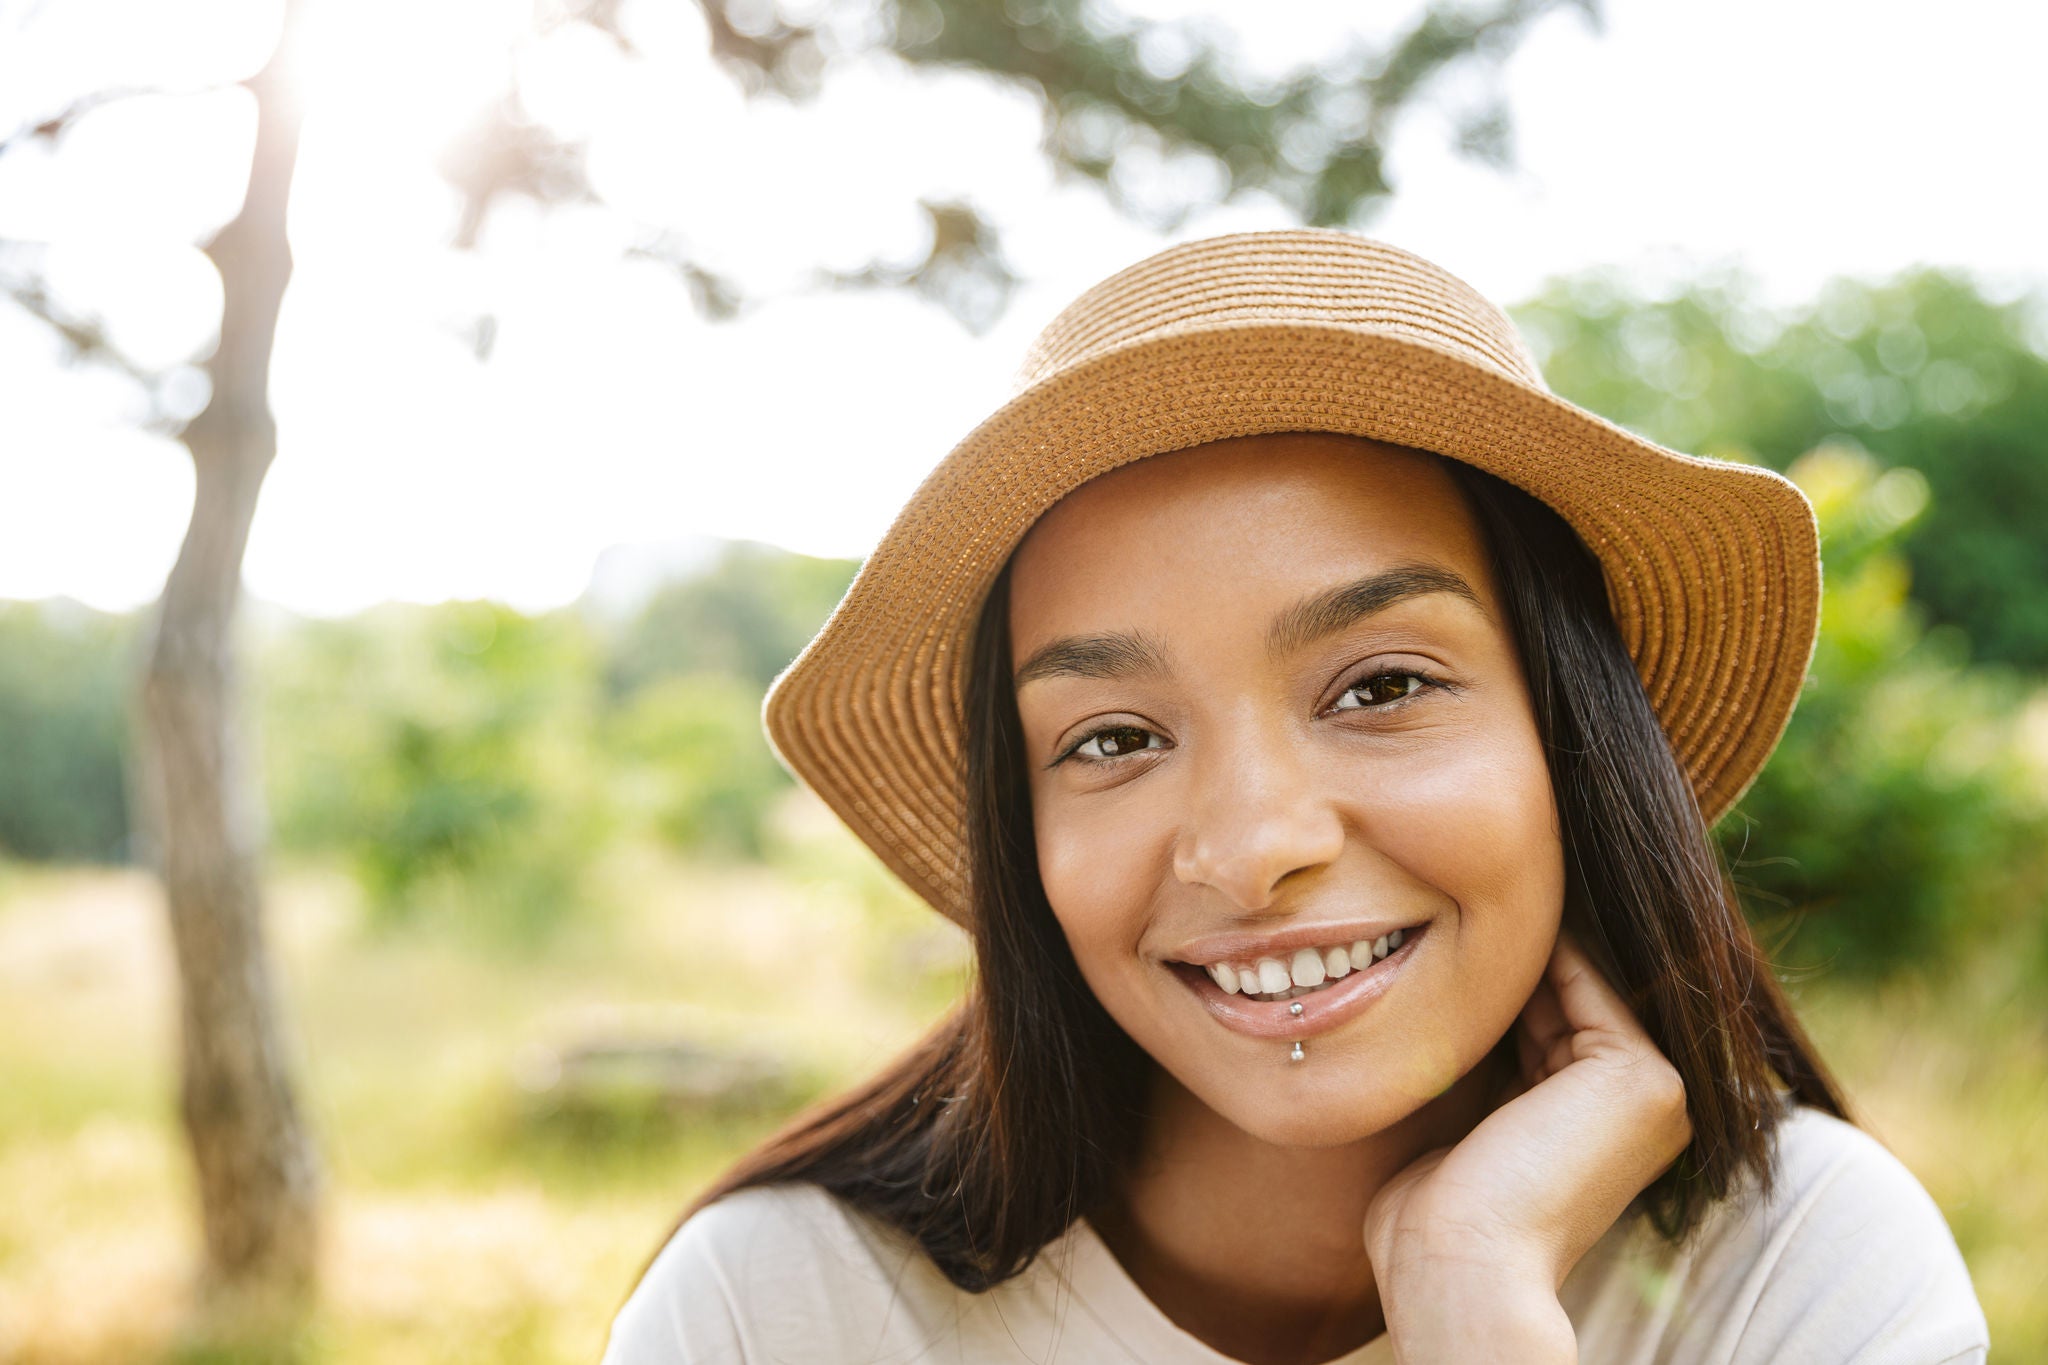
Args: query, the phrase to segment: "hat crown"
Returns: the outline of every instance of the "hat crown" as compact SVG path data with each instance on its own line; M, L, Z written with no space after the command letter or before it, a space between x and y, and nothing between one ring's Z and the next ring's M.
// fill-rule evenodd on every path
M1104 353L1164 334L1245 324L1304 323L1409 337L1538 388L1548 389L1533 353L1506 313L1462 280L1419 256L1375 239L1325 228L1227 234L1169 247L1111 276L1084 292L1046 325L1029 348L1014 382L1019 393Z

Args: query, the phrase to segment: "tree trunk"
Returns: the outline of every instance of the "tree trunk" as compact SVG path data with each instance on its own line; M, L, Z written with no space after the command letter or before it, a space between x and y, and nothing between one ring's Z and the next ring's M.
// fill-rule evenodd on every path
M203 1297L310 1293L316 1279L320 1174L316 1154L299 1113L262 924L260 799L242 739L234 631L243 556L262 480L275 453L275 429L266 394L277 316L291 268L284 213L298 147L297 101L283 70L299 5L292 4L276 56L248 83L258 105L258 131L247 196L241 211L206 248L224 283L220 344L210 364L211 401L185 432L197 483L190 526L161 598L140 695L141 798L166 896L181 986L181 1111L195 1163L205 1242Z

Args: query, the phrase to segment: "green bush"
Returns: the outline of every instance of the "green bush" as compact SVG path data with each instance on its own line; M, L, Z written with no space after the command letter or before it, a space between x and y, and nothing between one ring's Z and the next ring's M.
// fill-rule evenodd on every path
M344 622L304 622L280 637L266 656L265 719L267 768L279 842L288 849L339 852L349 860L365 890L373 922L386 927L430 919L517 944L540 941L583 908L588 865L609 830L609 811L591 759L598 666L588 635L572 615L528 617L500 604L469 601L430 608L386 607Z
M749 542L735 542L705 572L676 580L659 590L624 627L610 649L606 672L612 694L623 696L663 677L716 674L750 684L757 697L812 637L849 585L859 565L854 561L808 557Z
M605 747L616 793L625 810L666 841L680 847L759 859L764 851L764 822L773 802L792 785L767 745L760 722L761 693L753 683L711 673L652 682L624 700L606 720Z
M70 603L0 602L0 851L25 860L124 861L129 855L130 835L125 776L128 695L132 682L136 619L104 614Z
M2041 889L2047 826L2014 742L2022 682L2009 675L1968 667L1968 643L1954 626L1927 629L1897 543L1927 508L1927 483L1913 469L1882 470L1867 453L1832 443L1795 461L1789 471L1814 502L1822 524L1825 571L1821 633L1802 698L1779 747L1756 783L1716 832L1768 940L1783 937L1781 961L1867 976L1952 960L1958 947L1987 935L2031 931Z

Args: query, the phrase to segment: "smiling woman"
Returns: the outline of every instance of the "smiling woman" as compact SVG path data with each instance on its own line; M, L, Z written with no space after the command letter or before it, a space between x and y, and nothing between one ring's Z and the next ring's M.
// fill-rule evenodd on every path
M609 1362L722 1360L1194 1361L1270 1365L1464 1359L1702 1361L1982 1360L1986 1330L1954 1241L1918 1182L1857 1126L1751 939L1706 831L1754 777L1786 723L1813 640L1817 563L1811 509L1775 474L1666 452L1550 395L1505 316L1429 263L1348 233L1245 233L1176 247L1088 291L1040 336L1018 397L966 439L913 498L818 637L771 689L764 716L779 752L904 879L973 936L978 979L953 1015L873 1081L798 1118L697 1198L617 1316Z

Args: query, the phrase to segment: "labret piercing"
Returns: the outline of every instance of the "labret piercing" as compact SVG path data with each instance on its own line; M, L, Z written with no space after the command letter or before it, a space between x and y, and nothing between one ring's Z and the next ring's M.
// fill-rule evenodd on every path
M1301 1040L1296 1040L1293 1044L1289 1058L1290 1062L1300 1062L1306 1059ZM1297 1001L1289 1005L1289 1011L1292 1016L1299 1017L1303 1012L1303 1006Z

